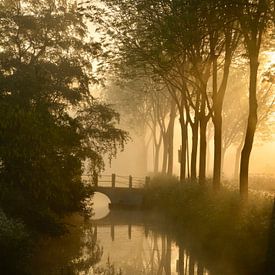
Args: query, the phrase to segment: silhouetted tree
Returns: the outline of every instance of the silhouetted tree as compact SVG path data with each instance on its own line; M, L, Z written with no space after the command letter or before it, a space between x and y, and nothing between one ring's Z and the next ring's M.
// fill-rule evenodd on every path
M55 223L58 217L70 211L80 210L82 206L82 200L91 193L82 180L83 164L86 159L90 161L92 171L97 171L103 168L102 154L108 153L111 158L116 152L116 148L122 145L125 139L125 132L114 128L119 115L105 105L99 104L90 93L89 86L96 81L92 69L92 62L100 52L100 45L87 38L88 30L75 6L63 1L42 0L36 1L21 0L0 1L1 18L0 27L1 42L0 79L0 176L0 205L8 215L22 219L26 224L42 231L49 230L55 231Z

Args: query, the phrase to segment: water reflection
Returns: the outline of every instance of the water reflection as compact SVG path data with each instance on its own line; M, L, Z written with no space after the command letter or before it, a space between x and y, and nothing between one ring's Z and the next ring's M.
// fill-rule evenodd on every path
M33 260L31 274L79 274L77 275L99 274L118 275L116 274L147 275L171 275L175 274L184 275L203 275L210 274L208 270L194 257L186 250L183 244L173 239L169 233L164 233L159 229L163 226L155 221L151 223L153 217L140 212L112 211L109 215L99 220L88 220L77 215L70 218L71 226L71 233L59 239L48 240L41 244L40 249L36 254Z
M194 259L184 248L184 247L173 241L169 235L161 234L151 230L146 234L146 226L130 225L115 225L113 224L107 225L106 221L103 223L98 222L91 225L96 229L98 242L104 247L101 262L105 262L109 259L115 266L121 269L123 274L152 275L169 275L176 274L183 275L187 274L192 275L198 274L199 275L210 274L208 270L201 264Z

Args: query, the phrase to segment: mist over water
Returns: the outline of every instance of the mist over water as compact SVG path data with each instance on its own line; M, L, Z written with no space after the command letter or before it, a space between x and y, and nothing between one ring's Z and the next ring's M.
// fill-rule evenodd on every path
M275 270L275 57L274 0L198 1L180 0L0 0L0 189L0 273L4 275L210 275L273 275Z

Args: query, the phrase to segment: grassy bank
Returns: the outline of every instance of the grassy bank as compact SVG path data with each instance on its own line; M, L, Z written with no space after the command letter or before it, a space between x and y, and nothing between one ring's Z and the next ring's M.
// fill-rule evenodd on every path
M237 191L224 188L218 193L213 191L210 184L201 185L193 183L188 183L180 184L176 178L171 178L159 176L152 179L151 183L146 189L146 196L145 201L146 207L153 208L158 211L164 213L170 221L175 224L175 231L188 245L188 240L192 239L192 249L194 249L194 241L197 245L197 253L202 255L202 260L207 267L214 263L213 269L222 269L225 262L237 269L231 274L263 274L266 256L272 208L272 199L264 196L255 194L251 195L249 200L245 205L241 202ZM218 271L213 274L219 274Z

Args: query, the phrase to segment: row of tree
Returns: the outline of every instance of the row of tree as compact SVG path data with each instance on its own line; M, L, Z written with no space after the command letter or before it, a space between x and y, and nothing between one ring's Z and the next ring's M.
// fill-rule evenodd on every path
M188 160L188 138L192 140L190 167L191 179L197 179L197 154L199 150L199 182L204 183L206 176L207 137L207 126L212 118L214 135L214 154L213 187L218 190L221 184L222 149L223 145L222 128L223 104L230 77L230 70L233 65L238 67L239 71L248 63L249 69L249 84L248 91L242 91L248 95L248 118L246 119L240 165L240 191L243 198L247 197L248 191L248 174L249 160L258 120L257 85L261 49L271 48L271 33L274 17L274 2L270 0L247 0L229 1L225 0L213 1L206 0L192 1L142 0L138 1L132 0L105 0L93 5L89 0L79 5L79 10L94 22L98 27L107 58L102 64L102 69L107 70L111 69L114 74L121 82L125 81L149 83L146 88L152 99L149 113L151 124L158 125L160 136L156 138L156 132L152 125L148 125L151 130L155 146L155 153L157 157L162 137L164 146L163 151L165 156L171 147L166 140L171 140L172 122L164 125L169 112L172 121L175 117L176 108L180 119L182 144L180 180L185 180ZM271 92L272 76L269 72L269 79L264 80L270 84L264 87ZM164 156L163 171L166 171L166 158ZM264 103L271 104L270 98ZM191 138L188 130L191 129Z

